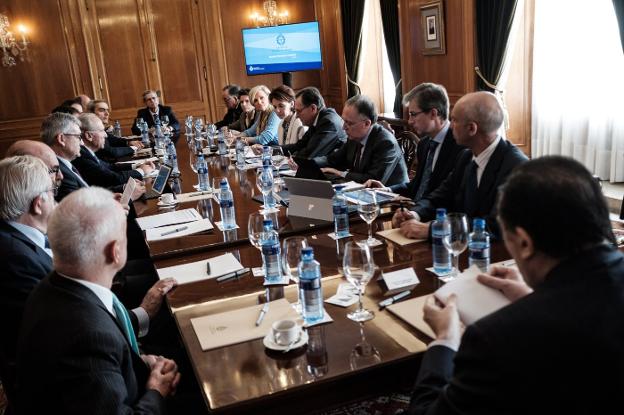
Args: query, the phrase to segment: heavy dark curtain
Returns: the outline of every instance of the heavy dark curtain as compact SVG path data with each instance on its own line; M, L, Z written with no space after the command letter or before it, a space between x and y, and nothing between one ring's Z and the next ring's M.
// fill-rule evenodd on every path
M401 77L400 39L398 13L398 0L379 0L380 2L382 21L386 47L389 61L395 85L395 99L393 109L394 113L398 118L402 118L402 87L400 83Z
M613 0L613 3L619 28L621 43L624 52L624 0Z
M358 70L362 43L362 30L365 2L361 0L341 0L342 22L343 39L347 74L349 79L348 86L348 98L360 93L360 89L355 83Z
M478 0L476 3L476 19L478 58L478 65L482 76L486 79L489 84L496 85L500 79L503 62L514 17L517 4L517 0ZM479 77L479 89L484 90L493 91L493 87L489 86Z

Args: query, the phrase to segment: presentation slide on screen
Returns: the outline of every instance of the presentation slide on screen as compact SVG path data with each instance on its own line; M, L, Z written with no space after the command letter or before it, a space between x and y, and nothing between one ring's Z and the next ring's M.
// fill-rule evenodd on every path
M249 75L322 68L320 44L317 22L253 29L243 29L243 39L246 61L246 68Z

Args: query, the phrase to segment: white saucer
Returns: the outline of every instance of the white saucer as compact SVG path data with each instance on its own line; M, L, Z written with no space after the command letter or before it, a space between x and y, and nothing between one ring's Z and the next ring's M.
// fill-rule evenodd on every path
M263 342L266 348L277 351L282 351L286 350L289 346L287 345L280 345L274 342L273 337L271 332L264 337ZM294 350L303 346L308 343L308 335L306 330L302 330L301 337L298 341L290 346L290 351Z
M165 208L168 207L172 207L178 204L179 202L177 200L172 203L168 204L161 201L159 201L157 202L157 206Z

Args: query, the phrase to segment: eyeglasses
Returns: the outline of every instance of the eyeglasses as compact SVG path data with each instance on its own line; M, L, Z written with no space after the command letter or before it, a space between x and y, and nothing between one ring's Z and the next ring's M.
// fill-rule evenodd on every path
M79 139L81 139L81 133L63 133L64 136L70 136L75 137Z
M408 112L409 117L415 117L422 113L426 113L430 111L430 109L422 111L414 112L416 111L409 111L409 114Z
M355 122L344 120L343 121L343 125L348 128L351 128L360 123L366 121L366 119L362 119L360 120Z
M60 170L60 166L58 165L53 167L52 167L48 169L49 174L52 174L57 175Z
M52 192L54 197L58 196L59 186L54 185L52 188L44 190L44 191L40 193L44 194L42 193Z

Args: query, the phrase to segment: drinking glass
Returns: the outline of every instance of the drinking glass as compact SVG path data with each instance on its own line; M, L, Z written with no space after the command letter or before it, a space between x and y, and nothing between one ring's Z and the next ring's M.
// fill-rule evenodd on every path
M457 276L459 272L458 260L461 253L467 248L468 242L468 224L467 215L463 213L448 213L447 218L450 224L450 234L443 239L444 246L452 253L453 268L450 276L453 278Z
M250 215L248 221L248 237L251 244L259 250L261 250L261 236L264 229L263 225L264 217L261 213L255 212Z
M355 345L350 354L350 366L352 370L358 369L374 365L381 362L381 356L378 350L366 340L364 333L364 324L360 322L360 331L361 341Z
M214 177L213 180L212 186L213 194L215 194L220 200L220 185L222 180L225 179L229 187L229 182L227 177Z
M272 163L276 171L274 181L275 184L283 184L283 180L280 175L280 165L284 162L285 158L284 152L281 147L273 147L272 158Z
M161 117L160 115L160 120L163 127L167 130L167 127L169 123L169 119L168 115L162 115Z
M379 213L379 206L376 200L375 192L367 190L359 192L358 197L359 202L358 205L358 212L361 218L369 225L368 238L363 242L371 247L383 244L382 242L372 236L372 224L378 215Z
M274 189L275 183L273 180L273 186L265 185L265 181L263 179L263 169L258 169L256 173L257 174L256 179L256 185L259 190L263 195L263 202L265 197L272 193ZM269 213L276 212L279 210L275 204L275 200L273 197L274 204L271 206L262 205L262 210L261 212L265 213Z
M195 173L196 177L197 177L197 168L198 152L192 150L190 151L189 152L189 164L191 168L191 170ZM198 184L192 186L195 188L199 188L199 178L197 178Z
M234 143L236 138L234 134L226 127L225 126L224 135L225 140L228 147L228 148L232 147Z
M374 313L363 308L362 301L362 295L367 284L374 275L375 267L369 245L365 244L360 244L350 241L345 246L345 251L343 259L343 271L346 278L358 291L358 299L359 305L358 309L348 314L347 317L354 321L361 322L370 320L374 318Z
M282 260L283 272L293 281L298 284L299 282L299 273L298 266L301 259L301 252L303 248L308 247L308 243L306 238L301 236L294 236L283 239ZM298 313L302 313L299 288L297 290L297 302L293 306Z

